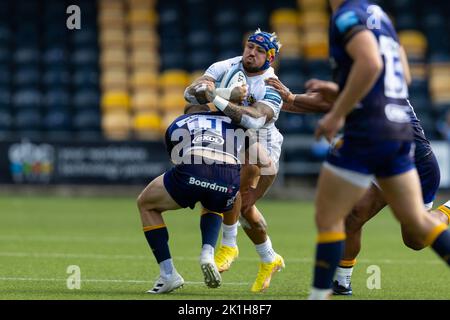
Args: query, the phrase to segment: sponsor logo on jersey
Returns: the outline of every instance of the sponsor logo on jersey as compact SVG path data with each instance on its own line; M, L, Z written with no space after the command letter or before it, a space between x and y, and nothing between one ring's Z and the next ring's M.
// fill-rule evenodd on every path
M193 139L193 143L196 144L206 143L213 144L222 145L224 144L224 140L222 137L218 136L204 134L202 135L197 136Z
M406 123L410 122L410 118L407 111L409 107L407 106L398 105L394 104L387 104L385 107L385 114L388 120L399 123Z
M256 100L253 94L249 94L251 95L248 95L247 100L248 105L253 105L256 101Z
M189 182L189 184L201 187L207 189L224 193L228 193L232 192L231 188L230 191L227 186L223 186L216 183L212 183L205 181L200 180L195 178L196 177L190 177Z

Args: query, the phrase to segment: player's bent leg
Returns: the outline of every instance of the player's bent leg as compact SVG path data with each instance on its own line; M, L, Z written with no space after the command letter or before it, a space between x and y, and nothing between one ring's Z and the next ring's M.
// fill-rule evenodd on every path
M410 235L415 244L423 246L431 246L436 253L441 256L446 263L450 265L450 233L447 229L447 225L433 218L427 213L423 204L419 180L416 170L411 170L404 173L388 178L379 178L378 181L383 191L385 198L395 215L402 225L402 229Z
M218 249L215 253L214 258L215 263L220 273L227 271L230 269L232 263L238 258L239 254L239 250L236 242L237 232L237 228L239 216L241 205L241 197L239 192L236 198L235 202L232 209L224 215L222 226L222 237L221 244ZM231 221L231 224L228 223Z
M316 212L315 217L318 234L314 272L314 278L311 293L308 299L327 299L332 291L333 277L343 252L344 248L345 233L344 220L354 206L361 198L370 184L371 178L372 177L347 170L325 163L322 169L319 177L315 203Z
M416 240L413 233L412 235L407 228L403 227L403 224L401 229L403 241L406 246L416 251L421 250L426 247L424 243L416 241ZM429 211L429 215L434 219L439 222L444 223L449 226L450 217L450 213L448 215L441 209L445 208L445 205L443 205L434 210ZM447 212L450 212L449 208Z
M220 246L215 254L215 262L220 272L224 272L229 270L233 262L238 258L239 252L237 244L237 238L238 222L242 205L242 194L252 186L256 185L259 174L259 168L254 165L243 165L240 174L240 193L235 202L232 211L229 215L225 215L222 226L222 238Z
M167 228L162 217L162 211L177 209L180 207L170 196L164 186L163 179L163 174L152 181L142 192L138 197L137 202L142 222L144 234L156 260L160 267L160 276L156 281L152 289L146 292L154 294L168 293L180 287L184 284L184 279L179 275L174 266L171 256L168 243L168 233Z
M202 214L200 224L202 239L202 249L199 261L205 284L210 288L216 288L220 286L222 281L219 271L214 258L214 252L223 218L223 214L204 208L205 213ZM231 210L226 213L231 215Z
M346 236L344 253L337 269L336 272L333 284L333 293L336 295L352 295L353 292L351 284L351 279L353 268L356 263L356 259L361 249L361 240L362 228L365 223L371 219L387 205L381 191L376 185L372 184L369 189L353 208L345 221L345 226Z

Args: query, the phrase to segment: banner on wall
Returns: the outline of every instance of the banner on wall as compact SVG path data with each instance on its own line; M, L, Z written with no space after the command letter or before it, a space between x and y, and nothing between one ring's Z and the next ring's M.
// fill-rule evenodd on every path
M138 184L147 183L170 167L169 157L162 142L64 142L58 143L24 141L0 142L0 183L27 184Z

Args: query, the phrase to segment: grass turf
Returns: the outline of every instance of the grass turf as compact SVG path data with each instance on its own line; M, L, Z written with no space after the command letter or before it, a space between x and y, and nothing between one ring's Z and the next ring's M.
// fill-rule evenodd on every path
M254 294L249 291L258 269L258 258L253 246L240 229L238 237L240 256L229 271L223 274L223 285L216 290L205 287L198 263L200 248L199 211L182 210L165 213L165 219L169 229L171 252L177 269L187 282L183 288L168 295L150 295L145 293L152 285L159 271L143 235L134 198L69 198L47 197L0 197L0 299L181 299L185 300L284 299L306 299L310 287L316 234L313 219L313 204L303 202L263 201L258 205L266 218L274 248L285 258L286 268L274 276L269 290L262 294ZM450 274L447 266L428 248L417 253L408 249L402 244L399 227L389 212L384 211L367 224L363 237L363 248L353 275L354 297L336 297L336 299L450 299ZM65 284L69 275L66 268L71 265L79 266L81 271L81 289L69 290ZM378 265L381 271L381 289L368 289L366 284L369 276L366 269L371 265Z

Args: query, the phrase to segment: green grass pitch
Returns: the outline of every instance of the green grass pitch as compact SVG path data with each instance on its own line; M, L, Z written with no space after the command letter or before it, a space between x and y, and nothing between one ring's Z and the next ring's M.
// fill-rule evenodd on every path
M47 197L0 197L0 299L196 299L232 299L306 299L310 287L316 234L313 219L313 204L306 202L262 201L258 206L266 218L274 248L285 258L286 268L275 275L268 291L261 294L250 293L250 289L258 268L258 259L254 248L243 231L239 231L240 256L229 271L223 274L223 285L216 290L205 287L198 263L200 248L199 211L182 210L165 213L165 218L169 229L171 252L177 269L186 281L185 287L167 295L150 295L145 293L152 285L159 271L143 235L137 209L133 198L69 198ZM366 226L363 238L363 249L354 272L353 283L354 297L340 299L450 299L450 273L447 267L429 248L416 253L402 245L399 227L390 213L385 210ZM81 289L67 289L67 268L71 265L79 266L81 273ZM370 276L366 269L371 265L378 265L381 271L381 289L368 289L367 280Z

